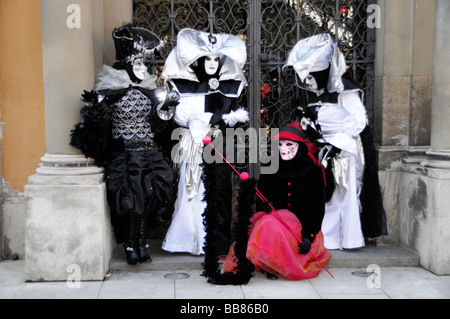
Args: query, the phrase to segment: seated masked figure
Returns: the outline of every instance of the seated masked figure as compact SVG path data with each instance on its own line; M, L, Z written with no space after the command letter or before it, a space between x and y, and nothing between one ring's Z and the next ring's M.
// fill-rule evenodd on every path
M111 213L111 219L117 242L123 243L128 263L134 265L143 262L150 262L151 258L146 249L146 241L152 224L170 220L176 195L176 175L155 143L156 134L162 130L173 116L178 97L172 93L161 103L155 96L156 76L148 74L144 61L163 44L152 32L144 29L125 26L114 30L112 35L116 46L116 61L112 67L105 65L98 75L98 82L93 91L83 94L85 106L81 110L82 120L72 132L71 145L81 150L86 156L94 159L96 164L105 168L107 195Z
M310 153L307 141L304 134L299 128L299 122L294 122L280 129L279 134L274 137L275 142L279 142L279 170L273 174L262 174L258 183L258 190L263 197L258 197L256 208L258 212L250 218L251 223L247 246L246 258L257 267L267 272L269 279L273 276L288 280L301 280L316 277L331 258L329 251L324 247L321 226L325 211L325 177L323 168L314 156ZM224 271L233 272L236 267L234 253L232 249L224 262Z

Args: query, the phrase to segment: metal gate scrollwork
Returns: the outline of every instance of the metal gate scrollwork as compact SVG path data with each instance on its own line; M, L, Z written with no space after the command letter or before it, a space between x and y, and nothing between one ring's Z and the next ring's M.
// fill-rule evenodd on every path
M161 58L150 62L154 67L156 72L163 66L164 60L176 44L176 36L180 30L187 27L203 31L217 33L229 33L240 36L246 43L248 56L245 71L249 85L244 91L240 103L248 108L251 116L250 127L279 127L287 122L296 108L302 101L302 94L295 84L295 75L293 70L282 70L288 54L292 48L299 40L315 34L329 32L335 39L346 58L349 76L355 80L364 91L364 101L371 125L373 120L373 89L375 77L374 63L375 43L375 30L367 26L367 7L377 0L191 0L134 0L134 25L151 30L163 39L166 45Z
M373 4L376 0L216 0L134 0L134 25L151 29L166 42L166 46L162 56L165 58L175 45L177 33L182 29L187 27L208 32L236 34L246 41L248 52L248 60L245 68L249 83L243 97L253 116L252 126L257 127L278 127L287 121L299 98L299 92L295 87L295 78L293 72L282 72L282 67L291 48L301 39L311 35L326 32L332 34L346 57L350 76L360 85L364 92L365 105L371 122L373 111L374 60L375 30L367 27L367 6ZM152 61L156 66L161 67L164 59Z

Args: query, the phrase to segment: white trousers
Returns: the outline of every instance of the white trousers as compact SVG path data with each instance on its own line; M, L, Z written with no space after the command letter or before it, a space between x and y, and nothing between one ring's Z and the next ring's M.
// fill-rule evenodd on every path
M348 187L346 190L337 185L331 200L326 204L325 211L325 215L322 224L322 230L324 237L324 244L327 249L348 249L364 247L364 240L361 227L360 216L360 210L357 189L357 180L356 157L351 156L349 166Z

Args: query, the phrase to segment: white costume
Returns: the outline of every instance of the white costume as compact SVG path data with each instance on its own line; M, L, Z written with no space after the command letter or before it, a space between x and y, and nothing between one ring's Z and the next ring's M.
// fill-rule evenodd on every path
M190 29L182 29L178 35L177 45L170 54L166 61L162 77L169 80L174 89L180 93L180 102L176 109L174 119L181 128L175 138L180 138L177 150L172 156L180 174L177 199L171 224L161 248L171 252L186 252L197 255L205 253L203 248L206 235L203 216L207 203L203 201L205 189L201 178L203 173L202 165L203 145L202 139L207 135L217 136L221 131L209 123L214 114L206 111L205 102L205 96L216 93L220 93L224 96L232 98L238 97L246 83L242 68L246 60L246 52L245 43L237 37L225 34L211 34ZM207 85L200 83L196 75L191 67L199 58L212 55L219 56L221 60L221 66L218 79L214 78ZM247 111L239 109L225 114L221 114L223 120L228 127L232 127L239 122L245 122L249 120ZM228 85L221 82L228 81Z
M340 149L341 153L333 159L334 171L337 188L334 192L331 201L326 204L325 214L322 225L325 247L329 249L349 248L356 248L364 246L364 240L361 227L360 216L360 208L358 196L363 177L364 156L362 146L360 142L359 135L366 125L366 116L365 109L357 92L345 92L338 95L338 104L325 104L319 108L318 122L322 130L324 140Z
M208 132L210 127L209 122L211 115L204 112L204 96L187 96L183 94L175 114L175 122L182 127L179 131L179 143L175 154L172 152L172 157L180 173L179 176L177 199L175 205L175 209L170 226L162 245L162 249L172 252L187 252L195 255L204 254L203 248L205 233L202 214L207 204L203 201L204 186L201 180L202 170L200 165L202 162L203 146L202 139Z
M343 55L332 40L330 34L320 34L299 41L290 52L285 66L292 66L297 74L297 85L308 92L314 99L314 103L308 102L308 107L317 109L317 118L312 121L322 136L321 143L325 144L320 155L324 155L323 165L333 165L333 171L336 184L336 188L331 199L326 205L325 214L322 225L325 247L329 249L356 248L364 246L364 239L361 227L360 214L359 193L364 171L364 155L359 135L367 125L366 111L359 94L359 89L347 89L341 76L346 72L345 59ZM325 70L329 71L322 87L315 80L311 73L315 74ZM327 161L326 153L330 150L332 146L340 150L340 154Z

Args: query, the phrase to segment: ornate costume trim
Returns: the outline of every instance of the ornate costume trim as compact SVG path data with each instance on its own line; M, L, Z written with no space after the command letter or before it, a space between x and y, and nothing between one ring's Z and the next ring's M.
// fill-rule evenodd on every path
M137 90L132 89L125 94L115 105L116 109L112 116L112 130L113 138L117 139L122 138L126 140L130 140L134 138L144 139L144 138L149 137L153 138L154 136L149 120L150 115L152 108L151 102L144 94Z

